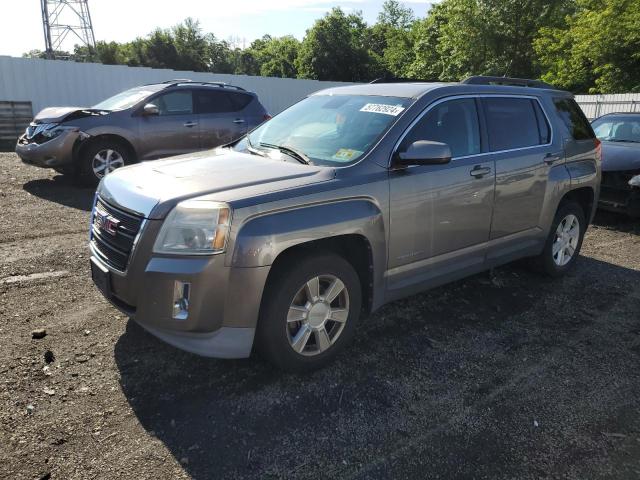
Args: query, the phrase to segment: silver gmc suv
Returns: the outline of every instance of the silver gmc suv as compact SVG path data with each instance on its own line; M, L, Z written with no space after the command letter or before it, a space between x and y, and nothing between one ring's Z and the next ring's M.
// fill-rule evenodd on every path
M382 83L333 88L313 94L224 148L121 168L102 180L97 191L91 221L90 245L93 281L110 302L157 337L177 347L201 355L226 358L248 357L254 347L283 370L302 371L322 367L345 349L368 314L390 301L528 256L534 266L552 276L560 276L574 265L598 198L601 172L599 140L570 94L537 81L474 76L460 83Z

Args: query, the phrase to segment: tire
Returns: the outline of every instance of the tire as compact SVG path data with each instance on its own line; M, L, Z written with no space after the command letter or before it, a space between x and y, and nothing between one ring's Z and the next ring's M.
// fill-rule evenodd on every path
M257 351L270 362L282 370L292 372L305 372L321 368L334 360L339 353L350 343L355 333L361 311L362 299L360 279L353 267L343 258L331 252L309 256L296 256L285 260L271 276L265 289L256 334ZM344 289L340 290L340 284L335 281L342 282ZM318 294L313 301L314 292Z
M534 269L551 277L559 277L563 275L573 267L580 251L587 225L584 212L581 206L572 200L560 204L553 221L543 252L538 256L533 258L531 262ZM571 229L577 228L576 235L571 235L567 228ZM565 234L564 238L560 236L560 224Z
M104 175L109 173L117 168L130 164L132 160L129 150L123 144L116 141L108 140L91 143L81 150L79 156L79 161L76 178L79 184L93 186L97 185ZM101 174L98 170L100 166L104 167Z

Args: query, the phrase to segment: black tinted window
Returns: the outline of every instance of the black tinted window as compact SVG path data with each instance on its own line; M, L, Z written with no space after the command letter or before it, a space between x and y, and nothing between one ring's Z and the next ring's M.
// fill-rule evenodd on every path
M193 113L193 104L191 91L187 90L180 90L161 95L153 100L151 103L155 104L159 110L159 115L170 115L189 114Z
M567 127L570 133L575 140L582 140L591 139L595 137L592 129L589 123L581 109L573 99L563 98L556 98L554 101L557 111L563 121Z
M444 102L436 106L423 116L403 140L402 148L406 148L412 143L419 140L431 140L448 144L451 149L453 157L457 157L481 153L478 117L475 101L471 99L458 99Z
M238 93L233 93L229 92L228 95L232 102L236 110L241 110L245 108L252 100L252 96L246 94Z
M488 98L484 100L490 151L499 151L533 146L541 144L538 122L532 100L524 98Z
M218 90L196 90L196 106L197 112L205 114L210 113L223 113L232 112L237 110L236 106L234 105L226 92Z

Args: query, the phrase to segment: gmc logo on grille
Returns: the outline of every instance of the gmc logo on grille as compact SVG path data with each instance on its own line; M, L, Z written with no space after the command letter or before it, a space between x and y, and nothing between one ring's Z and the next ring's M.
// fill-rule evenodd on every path
M115 236L117 232L120 221L107 213L100 210L96 209L94 215L94 224L98 229L107 233L113 236Z

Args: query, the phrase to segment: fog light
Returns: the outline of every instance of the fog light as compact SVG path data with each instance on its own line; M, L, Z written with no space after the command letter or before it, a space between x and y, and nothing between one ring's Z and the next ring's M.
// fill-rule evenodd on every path
M178 320L186 320L188 316L190 289L190 283L186 282L176 281L174 283L173 306L173 319Z

